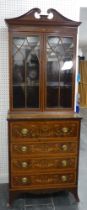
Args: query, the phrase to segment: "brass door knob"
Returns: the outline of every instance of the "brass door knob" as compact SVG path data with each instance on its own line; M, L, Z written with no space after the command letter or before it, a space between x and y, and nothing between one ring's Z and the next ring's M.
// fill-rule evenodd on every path
M66 160L62 160L62 166L65 167L67 166L67 161Z
M21 131L21 133L23 136L27 136L28 132L29 132L27 128L23 128Z
M63 151L67 151L68 147L68 146L64 144L63 146L62 144L62 147Z
M22 146L21 149L22 152L26 152L28 148L26 147L28 146Z
M62 181L65 182L67 181L67 176L66 175L62 175L61 178Z

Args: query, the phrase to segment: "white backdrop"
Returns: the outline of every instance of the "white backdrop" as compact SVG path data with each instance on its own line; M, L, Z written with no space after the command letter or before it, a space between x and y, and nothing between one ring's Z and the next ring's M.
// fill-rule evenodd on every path
M8 30L4 20L6 18L10 18L19 16L27 12L31 9L36 7L41 9L43 15L44 14L45 14L48 8L53 8L57 10L61 13L68 18L78 21L79 19L79 10L80 4L84 6L86 6L86 1L72 0L0 0L0 183L8 182L8 139L7 120L7 114L9 107L9 86L8 67Z

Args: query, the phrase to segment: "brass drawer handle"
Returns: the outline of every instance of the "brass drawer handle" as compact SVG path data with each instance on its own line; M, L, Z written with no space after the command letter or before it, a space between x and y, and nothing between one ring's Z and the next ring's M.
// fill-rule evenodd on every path
M65 167L67 166L67 160L62 160L62 166Z
M22 179L21 177L21 182L24 184L28 183L28 178L27 177L23 177Z
M68 146L64 144L63 146L62 144L62 147L63 151L67 151L68 150Z
M24 161L21 163L22 168L27 168L28 167L28 163Z
M27 146L22 146L21 149L22 152L27 152L28 148Z
M23 136L27 136L27 135L29 131L27 128L23 128L21 131L21 133Z
M61 178L62 181L65 182L67 181L67 176L66 175L62 175Z

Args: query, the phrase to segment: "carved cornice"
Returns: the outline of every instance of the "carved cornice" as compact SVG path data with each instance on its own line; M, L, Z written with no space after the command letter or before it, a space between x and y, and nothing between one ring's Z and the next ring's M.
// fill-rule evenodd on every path
M21 16L15 18L9 19L5 19L5 21L9 26L14 25L26 25L24 26L29 25L27 26L35 25L39 26L40 25L44 25L55 26L53 25L59 26L63 26L76 27L80 25L80 22L74 21L67 18L62 15L57 11L56 10L51 8L47 10L47 15L40 15L41 11L39 8L35 8L33 9ZM50 20L50 15L51 13L53 17ZM38 18L36 18L35 14L39 15L38 16Z

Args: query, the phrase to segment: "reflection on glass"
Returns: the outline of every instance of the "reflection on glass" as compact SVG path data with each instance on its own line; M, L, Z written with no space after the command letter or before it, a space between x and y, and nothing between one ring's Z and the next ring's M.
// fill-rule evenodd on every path
M33 108L35 107L39 108L39 59L40 45L40 41L38 36L27 36L25 37L14 37L13 44L13 67L13 89L13 107L16 108L22 108L20 107L29 108ZM38 95L36 100L35 97L36 92ZM20 98L20 102L17 102L18 98ZM20 95L20 97L17 96L17 92L18 90L18 95ZM31 95L32 96L31 103L30 101ZM35 105L35 99L36 101L36 107ZM22 97L23 97L23 101L22 102ZM23 89L23 94L22 92ZM22 106L21 104L22 103Z
M70 60L68 60L64 62L62 67L61 70L63 71L72 69L73 65L73 62Z
M46 78L47 78L46 82L47 92L46 101L46 105L49 109L51 107L60 108L64 107L69 108L72 106L72 80L73 56L73 50L74 46L73 45L73 41L72 37L66 37L48 36L47 41L47 73ZM62 97L68 99L66 103L65 101L65 105L63 99L61 99ZM68 97L64 96L67 94Z

